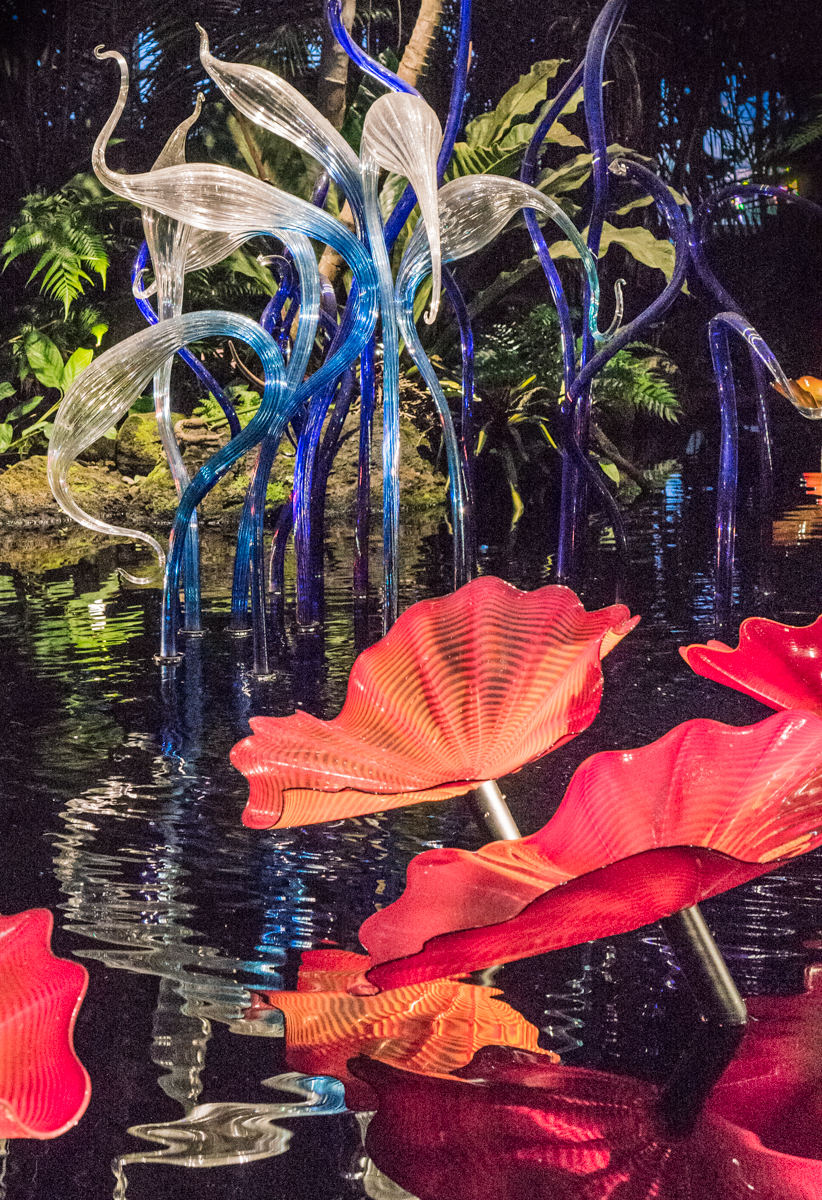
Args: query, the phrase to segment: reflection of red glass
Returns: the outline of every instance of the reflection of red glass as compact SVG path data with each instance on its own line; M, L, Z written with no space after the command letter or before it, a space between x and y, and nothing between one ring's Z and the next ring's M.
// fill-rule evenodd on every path
M814 964L806 974L807 991L799 995L754 997L746 1002L751 1020L740 1049L709 1101L708 1110L742 1126L772 1150L822 1160L822 993L822 968Z
M379 1168L420 1200L522 1200L525 1196L558 1200L740 1200L818 1200L822 1193L822 1162L769 1150L749 1130L715 1114L704 1114L687 1138L673 1138L665 1133L658 1116L659 1089L650 1083L597 1071L551 1064L523 1051L489 1049L480 1052L460 1074L466 1079L421 1078L364 1057L354 1061L351 1068L379 1095L379 1108L369 1127L365 1146Z
M53 918L47 910L36 909L0 918L0 1137L52 1138L64 1132L78 1121L89 1103L91 1088L89 1077L74 1053L72 1034L89 976L80 964L56 958L49 949Z
M535 836L491 844L474 853L453 849L426 851L409 863L406 890L399 900L369 917L359 935L375 964L367 978L383 988L464 972L638 928L770 870L822 842L822 720L805 712L778 713L756 725L738 729L703 719L684 723L656 742L635 751L599 753L580 765L555 816Z
M442 979L371 995L351 994L349 988L362 991L369 958L337 949L304 952L296 992L270 992L245 1014L252 1021L260 1012L272 1007L284 1012L286 1027L286 1060L289 1068L308 1075L329 1074L344 1082L348 1107L361 1112L375 1108L376 1099L368 1086L348 1072L347 1061L362 1054L416 1073L445 1076L468 1063L479 1048L490 1044L523 1048L554 1062L557 1056L537 1048L538 1029L498 998L499 990Z
M250 796L242 821L252 827L290 826L329 820L463 794L481 783L515 771L586 729L598 711L602 689L601 660L636 623L622 604L588 614L572 591L552 585L527 594L493 577L483 577L440 599L420 602L404 613L382 640L361 654L353 665L343 711L332 721L321 721L302 711L286 718L253 717L254 734L234 746L231 762L250 779Z
M822 497L822 472L807 472L803 474L807 495ZM817 501L817 503L822 503L822 501Z
M773 708L782 709L799 708L822 715L822 616L809 626L793 627L763 618L754 617L743 620L740 630L738 647L734 649L718 641L710 641L705 645L695 644L679 648L681 655L696 673L745 693Z

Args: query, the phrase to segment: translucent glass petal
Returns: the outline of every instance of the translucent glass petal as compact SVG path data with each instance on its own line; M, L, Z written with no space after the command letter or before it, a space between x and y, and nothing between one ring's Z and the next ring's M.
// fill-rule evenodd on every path
M330 122L303 96L283 78L264 68L247 64L227 63L214 58L209 51L208 36L198 24L201 35L200 57L203 67L235 107L253 122L298 146L320 162L343 191L360 223L362 219L362 194L357 156Z
M422 98L404 93L391 93L378 98L366 115L363 127L360 155L364 164L371 162L408 179L415 191L422 215L424 228L427 233L432 271L432 299L426 322L430 324L436 319L441 289L441 265L437 181L437 158L442 140L441 126L434 111Z
M192 341L217 334L249 339L249 326L253 337L260 337L260 327L248 318L216 311L205 311L186 314L144 329L106 352L93 362L69 389L58 410L49 446L48 465L49 482L59 506L81 525L101 533L132 538L148 545L157 556L160 569L165 562L165 553L156 540L144 532L114 526L91 516L82 510L72 495L68 480L70 466L81 452L99 438L126 412L164 362L181 347ZM126 576L144 584L149 579Z

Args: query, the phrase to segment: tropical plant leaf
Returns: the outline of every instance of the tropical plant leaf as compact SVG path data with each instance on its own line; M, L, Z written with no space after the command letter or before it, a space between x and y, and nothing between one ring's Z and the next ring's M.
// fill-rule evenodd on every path
M671 241L656 238L649 230L641 226L619 229L606 222L603 227L600 249L600 258L605 254L612 244L622 245L636 260L654 269L660 269L668 282L672 278L675 262L675 252ZM555 259L566 258L578 258L579 254L575 246L568 239L553 243L550 247L551 257ZM588 235L585 229L582 236Z
M0 383L0 400L4 400L15 394L16 390L14 386L9 382Z
M271 296L275 295L277 291L277 285L270 270L242 248L238 248L226 259L226 265L236 273L254 280L260 285L260 290Z
M86 369L93 359L94 355L93 349L81 348L74 351L64 366L60 384L60 390L65 393L77 377Z
M7 415L6 420L12 422L27 414L35 409L43 399L43 395L38 395L18 405Z
M28 335L25 342L25 352L29 367L39 382L46 387L61 388L62 384L64 366L62 357L59 350L52 340L45 335L37 331L31 331Z
M41 254L29 277L29 282L42 273L40 292L62 302L67 317L74 300L83 293L85 284L93 282L90 271L97 275L105 288L109 259L104 238L94 224L93 215L100 201L67 184L67 189L45 196L36 194L26 197L18 219L11 227L10 234L1 251L5 267L21 256L38 250Z
M0 424L0 453L4 453L13 440L13 429L10 423Z
M503 96L495 108L490 112L482 114L467 124L465 130L465 139L468 145L488 147L505 136L516 120L529 115L536 107L544 102L548 81L555 78L559 68L565 60L555 59L537 62Z

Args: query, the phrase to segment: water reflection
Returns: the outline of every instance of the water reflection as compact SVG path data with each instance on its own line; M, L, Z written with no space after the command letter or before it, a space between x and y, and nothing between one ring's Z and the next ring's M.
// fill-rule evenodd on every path
M184 1118L171 1122L132 1126L127 1131L132 1136L164 1146L163 1150L130 1153L121 1156L112 1164L116 1182L114 1199L121 1200L126 1196L125 1166L158 1163L194 1168L202 1168L238 1165L283 1154L288 1148L293 1133L275 1121L295 1117L336 1115L346 1111L342 1085L334 1079L289 1073L263 1080L262 1086L296 1094L301 1100L290 1103L253 1104L249 1103L210 1103L191 1107Z
M355 950L360 923L402 892L408 860L425 848L450 845L474 850L487 839L459 800L301 829L253 833L239 825L248 787L228 763L228 750L247 730L249 714L288 715L298 703L325 720L339 712L358 637L374 637L379 623L354 612L345 555L329 565L325 638L297 636L288 595L284 606L281 675L270 685L253 679L248 642L224 637L227 565L206 537L206 637L187 644L185 661L163 680L153 664L159 615L157 594L128 590L113 576L120 549L39 575L14 571L0 575L0 656L5 678L0 784L6 817L0 878L0 912L47 904L58 914L55 950L86 962L92 979L76 1037L95 1087L90 1107L77 1129L45 1147L15 1142L8 1159L7 1184L15 1200L82 1200L111 1193L110 1163L128 1158L129 1200L164 1189L175 1200L242 1193L245 1200L282 1195L292 1200L404 1200L434 1185L393 1174L389 1157L364 1154L356 1117L340 1111L317 1122L273 1113L291 1098L259 1095L260 1081L279 1077L292 1065L283 1010L253 1000L274 991L296 996L302 955L319 947ZM768 715L756 701L692 676L675 648L712 635L712 500L686 475L627 513L632 552L631 600L644 621L605 662L605 697L598 720L574 742L506 780L505 789L519 825L528 832L545 824L579 762L595 751L648 743L680 721L705 715L744 725ZM493 999L538 1033L534 1059L551 1049L579 1069L630 1073L651 1087L668 1073L694 1006L657 929L648 930L506 966L483 986L502 989ZM705 908L745 992L798 990L811 942L822 930L822 867L813 855L786 871L709 903ZM445 544L433 537L405 543L402 604L447 590ZM785 607L818 615L822 565L801 546L777 549ZM486 551L486 564L520 587L545 583L548 546L522 542ZM589 610L613 600L608 553L594 563L584 599ZM214 1162L224 1150L232 1164L209 1171L160 1171L174 1158L195 1159L205 1145ZM412 1077L481 1098L480 1084ZM458 1178L448 1200L470 1200L468 1175ZM126 1132L139 1129L152 1145L135 1149ZM244 1157L267 1140L265 1161ZM496 1194L489 1173L483 1195Z

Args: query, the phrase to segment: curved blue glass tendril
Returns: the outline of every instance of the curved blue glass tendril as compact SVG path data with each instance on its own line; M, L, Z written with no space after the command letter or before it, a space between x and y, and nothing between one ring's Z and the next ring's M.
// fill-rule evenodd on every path
M357 282L356 299L352 290L343 318L341 344L308 380L280 395L286 385L273 377L267 398L246 428L207 462L191 482L178 509L172 531L164 589L164 608L160 659L177 656L176 640L178 615L175 589L179 587L181 555L191 514L201 500L238 458L268 435L270 445L277 446L284 429L309 395L324 387L354 361L373 332L377 317L378 287L373 266L360 242L342 225L329 226L326 220L320 226L335 249L347 259ZM277 366L267 368L276 375L281 366L281 357L271 358L275 345L260 326L252 323L254 332L248 337L238 333L256 349L258 342L265 346L268 363L276 360ZM285 237L298 230L262 231ZM319 278L314 259L314 275ZM257 574L262 577L262 566Z
M359 437L355 532L355 550L353 584L355 596L363 597L367 595L369 572L368 549L370 529L370 499L371 447L376 396L375 359L376 341L372 338L365 347L360 360L360 433Z
M372 58L359 46L354 42L342 20L342 7L341 0L326 0L326 16L335 37L349 58L364 72L391 90L419 96L420 94L415 88Z
M474 347L473 332L467 305L450 269L443 266L442 276L444 287L455 315L460 335L462 371L461 379L462 399L459 433L459 443L462 460L466 496L465 515L466 554L470 563L470 574L473 575L476 558L476 543L474 519L474 458L475 454L474 415L475 382L474 377Z
M218 402L228 422L230 433L233 438L240 430L240 424L233 406L220 386L202 362L198 359L185 347L176 352ZM143 241L133 264L131 275L132 288L137 307L148 323L156 324L159 319L150 302L140 294L140 281L143 273L149 265L149 255L147 243Z
M525 221L548 282L558 316L562 355L564 389L567 395L574 377L576 365L575 339L568 302L559 274L539 225L536 214L533 210L524 210ZM530 186L535 186L538 171L539 151L547 134L578 87L582 78L584 63L580 63L566 81L538 126L524 155L519 178Z
M232 625L236 630L239 616L244 612L250 584L254 646L255 674L269 674L266 647L263 536L264 515L269 475L284 429L284 424L270 440L267 434L263 437L244 506L237 541L232 599ZM286 388L293 393L302 382L313 346L319 314L320 298L320 281L313 247L307 235L291 233L288 248L299 274L302 306L294 344L286 371Z
M617 160L611 164L611 170L641 185L651 196L655 205L665 219L675 250L675 263L671 279L661 294L639 315L616 332L607 345L602 348L583 366L575 379L563 405L566 434L564 442L579 468L584 465L588 477L595 485L611 517L616 541L620 571L624 570L627 553L627 546L620 512L600 472L591 464L574 434L573 409L588 392L595 376L615 354L637 336L640 330L663 315L679 294L686 277L689 260L688 230L686 221L670 189L652 172L642 165L626 160ZM574 521L561 521L557 573L560 580L568 578L572 570L573 546L567 539L574 526ZM563 507L570 498L563 492Z
M736 492L738 457L738 437L735 381L728 334L733 332L747 344L752 360L758 359L762 370L769 372L774 380L789 394L789 382L775 355L748 320L737 312L722 312L709 321L708 333L711 356L719 394L721 427L719 468L717 492L716 608L718 625L724 625L729 615L732 599L734 552L736 524Z
M707 261L705 246L707 226L718 206L735 197L756 195L793 203L817 218L822 216L822 207L784 187L774 185L734 182L719 189L707 197L693 215L690 224L690 242L691 258L699 279L726 312L735 312L745 321L741 307L720 282ZM773 458L766 365L759 354L750 348L750 356L756 385L757 421L759 436L759 490L761 562L767 564L772 538L773 502ZM728 536L718 524L717 556L718 604L724 605L723 618L729 614L733 546L728 547ZM712 364L725 372L726 341L718 337L711 341ZM723 398L730 394L735 401L733 379L723 387L723 377L717 375L717 383L722 417L724 421ZM720 484L718 491L731 486L725 472L720 467ZM727 498L717 496L724 511L728 509ZM769 591L769 580L765 575L762 586L764 591ZM727 435L721 434L723 446Z

